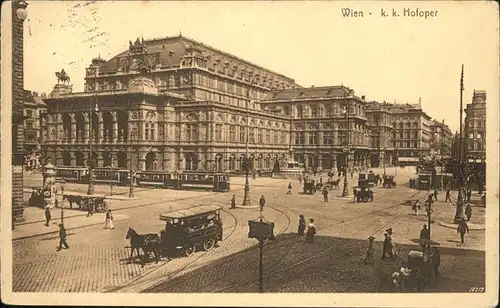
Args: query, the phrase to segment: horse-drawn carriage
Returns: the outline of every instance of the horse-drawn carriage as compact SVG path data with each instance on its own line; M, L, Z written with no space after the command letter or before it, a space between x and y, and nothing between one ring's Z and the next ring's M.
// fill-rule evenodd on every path
M394 179L394 176L390 175L384 175L383 178L383 187L386 188L386 187L389 188L396 187L396 183Z
M63 196L63 200L68 200L71 209L73 209L73 203L77 205L79 210L83 210L88 211L92 208L92 212L102 213L108 211L108 205L105 199L106 199L105 194L96 194L90 195L74 193L65 193Z
M157 261L162 257L172 258L179 255L190 256L199 249L206 251L212 250L223 237L222 221L220 217L220 211L222 207L214 205L205 205L171 212L159 215L160 220L166 222L165 229L160 231L160 237L156 234L151 234L139 235L133 229L129 228L126 238L131 240L131 246L132 250L131 259L135 248L138 252L140 247L144 252L143 265L153 252Z
M315 181L313 180L308 179L304 179L303 186L303 194L315 194L317 190L316 188Z
M354 187L355 191L355 196L356 202L372 202L374 198L374 196L373 192L370 187L371 186L366 185L364 186L362 186Z

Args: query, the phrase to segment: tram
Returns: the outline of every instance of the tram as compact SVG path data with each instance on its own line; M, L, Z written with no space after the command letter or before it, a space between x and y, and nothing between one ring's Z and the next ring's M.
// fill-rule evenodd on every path
M216 191L221 192L225 192L230 191L230 177L227 173L219 172L188 171L184 171L178 174L178 189L203 189Z
M165 171L159 170L161 171L138 171L135 176L137 186L146 187L167 188L178 189L179 187L178 172Z
M80 183L87 175L87 179L88 177L87 172L88 174L88 169L85 167L56 167L55 170L57 179L62 179L67 182Z

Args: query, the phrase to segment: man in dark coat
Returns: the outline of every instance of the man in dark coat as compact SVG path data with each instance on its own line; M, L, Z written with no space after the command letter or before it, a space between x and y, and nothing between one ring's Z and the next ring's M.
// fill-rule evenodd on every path
M46 207L45 211L45 215L46 221L45 226L49 226L51 218L51 213L49 207Z
M59 236L60 240L59 242L59 246L57 250L58 251L60 251L62 248L63 245L66 250L67 248L68 250L69 246L66 241L67 235L65 228L63 224L59 224L60 229L59 232Z
M459 233L461 238L461 243L464 244L464 237L465 233L469 233L469 229L467 224L464 218L458 225L457 229L457 233Z
M328 190L326 186L325 186L323 190L323 192L324 202L326 202L327 204L328 200Z
M451 192L450 188L447 188L446 191L446 200L444 201L448 202L448 201L452 202L451 197Z
M467 201L470 202L471 200L472 190L469 189L467 192Z
M299 216L298 234L300 236L304 236L304 232L306 227L306 222L304 217L301 213Z
M266 201L264 197L264 195L262 195L259 201L260 209L260 211L263 211L265 203L266 203Z
M434 189L434 201L437 201L438 191L437 189Z
M231 200L231 209L235 209L236 208L235 195L236 194L233 194Z
M388 253L391 257L393 256L392 251L391 243L391 239L388 234L389 233L384 233L385 238L383 244L383 248L382 255L381 259L384 260Z
M428 228L427 230L427 225L425 224L424 223L423 228L420 232L420 239L425 239L430 240L430 233ZM422 246L421 244L422 249L426 246L422 244Z

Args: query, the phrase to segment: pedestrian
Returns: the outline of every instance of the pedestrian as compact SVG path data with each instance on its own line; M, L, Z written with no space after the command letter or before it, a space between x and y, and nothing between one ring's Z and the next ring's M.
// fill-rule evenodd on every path
M411 271L408 267L406 262L402 260L402 264L400 270L400 290L403 291L405 290L405 283L409 276L411 272Z
M316 227L314 224L314 220L315 219L311 218L308 227L306 235L306 243L312 243L314 239L314 237L316 233Z
M471 201L471 197L472 191L470 188L467 192L467 201L470 202Z
M448 201L452 202L451 197L451 190L452 189L448 188L446 190L446 200L444 201L448 202Z
M299 183L302 184L302 176L300 173L299 178Z
M266 201L263 194L262 196L261 194L261 197L259 201L260 209L260 211L263 211L265 203L266 203Z
M434 192L434 201L437 201L438 191L435 187Z
M287 195L291 195L292 186L291 182L289 182L288 187Z
M326 203L328 203L328 190L326 186L325 186L323 190L323 195L325 204Z
M418 211L420 207L420 202L418 201L417 200L414 204L413 202L412 209L414 211L414 215L418 217Z
M235 195L236 194L233 194L231 200L231 209L235 209L236 208Z
M301 213L299 216L298 232L298 236L304 236L304 232L306 227L306 222L304 217Z
M388 254L392 259L392 251L390 246L391 244L390 240L391 240L387 232L385 232L384 235L383 250L381 260L384 260L387 256Z
M354 173L354 172L352 169L350 172L350 176L352 180Z
M322 176L320 176L319 183L322 184L323 183Z
M390 228L386 230L386 231L388 235L389 239L391 255L394 258L396 258L398 254L396 247L394 233L393 235L393 230L394 229Z
M89 203L87 203L87 217L92 216L93 216L93 200L89 200Z
M374 247L374 242L373 242L375 238L372 236L371 235L368 239L368 245L364 262L368 264L372 264L373 263Z
M70 248L69 247L66 240L67 239L67 235L66 230L64 226L65 225L61 223L59 226L60 230L59 231L59 246L57 250L58 251L60 251L64 245L65 250L66 249Z
M437 278L441 275L439 275L440 257L440 251L436 246L432 255L432 263L433 267L434 277Z
M464 244L464 237L465 233L469 233L469 229L467 224L465 220L466 219L461 219L463 220L459 222L457 229L457 235L459 232L461 239L461 244Z
M426 224L424 224L422 230L420 232L420 237L419 237L422 241L422 239L426 240L430 240L430 234L429 229L428 229ZM426 244L421 244L422 249L424 249L425 245Z
M356 203L357 197L358 192L357 189L354 188L353 191L353 203Z
M109 209L106 214L105 223L104 225L104 229L114 229L113 219L113 215L112 214L111 209Z
M465 214L467 217L467 222L469 222L471 217L472 211L471 205L468 203L466 206L465 210Z
M256 178L256 173L254 170L252 173L252 179L255 180Z
M48 205L45 209L45 215L46 221L45 226L49 226L51 218L51 213L49 208Z

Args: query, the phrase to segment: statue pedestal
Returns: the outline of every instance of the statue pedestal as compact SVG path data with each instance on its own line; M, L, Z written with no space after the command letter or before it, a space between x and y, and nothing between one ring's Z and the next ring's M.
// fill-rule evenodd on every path
M131 93L146 93L156 95L158 95L158 90L155 85L154 81L149 78L142 76L140 76L130 81L128 91Z
M55 98L61 95L70 94L72 93L72 85L58 84L56 84L53 89L49 95L50 98Z

